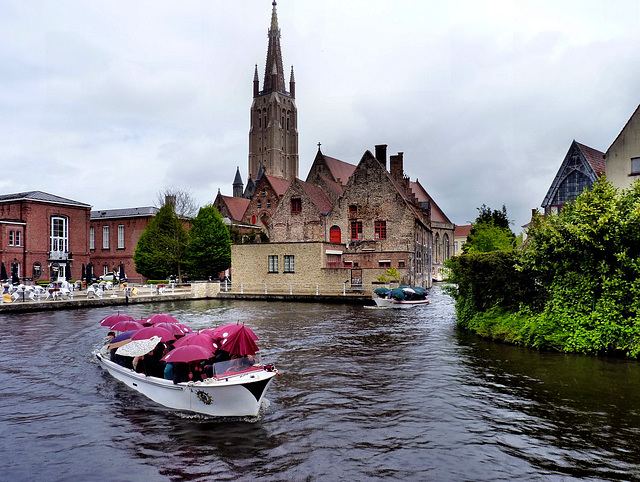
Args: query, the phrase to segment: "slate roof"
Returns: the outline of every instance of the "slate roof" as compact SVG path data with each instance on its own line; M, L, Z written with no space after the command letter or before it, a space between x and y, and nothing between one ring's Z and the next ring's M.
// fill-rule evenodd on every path
M83 203L40 191L30 191L19 193L0 195L0 202L11 202L25 200L40 202L59 204L81 207L91 207L89 204Z
M91 211L90 220L122 218L145 217L151 217L155 216L159 209L155 207L137 207L135 208L112 209L108 210L97 210Z

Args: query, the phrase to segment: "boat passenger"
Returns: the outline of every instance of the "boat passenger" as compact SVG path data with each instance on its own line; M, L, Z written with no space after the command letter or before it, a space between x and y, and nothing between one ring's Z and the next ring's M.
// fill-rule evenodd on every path
M187 382L190 381L189 374L189 368L187 363L183 362L175 362L173 368L173 383L175 384L183 382Z
M100 354L105 358L111 358L108 346L115 337L115 332L113 331L109 331L106 337L104 338L103 345L100 350Z

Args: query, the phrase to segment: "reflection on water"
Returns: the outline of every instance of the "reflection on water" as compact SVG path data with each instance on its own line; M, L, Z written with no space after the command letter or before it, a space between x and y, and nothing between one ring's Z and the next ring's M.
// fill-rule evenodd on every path
M432 304L403 311L337 305L227 301L201 301L129 306L126 312L139 319L154 312L170 313L196 329L243 321L258 334L264 361L275 363L282 373L269 388L267 405L259 418L250 422L219 420L176 413L154 404L104 373L89 354L100 345L106 330L96 324L112 308L1 316L0 345L0 431L7 443L1 450L0 470L6 480L184 480L295 480L344 479L475 480L557 478L639 480L640 371L636 362L545 353L488 342L456 329L452 302L436 288L430 293Z

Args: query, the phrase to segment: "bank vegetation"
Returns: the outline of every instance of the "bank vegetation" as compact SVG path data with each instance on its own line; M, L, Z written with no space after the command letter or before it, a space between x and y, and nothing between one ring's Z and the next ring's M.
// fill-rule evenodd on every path
M455 299L459 324L483 336L529 347L575 353L596 354L622 354L637 359L640 353L640 181L623 191L615 188L603 177L590 191L586 191L556 215L534 217L527 233L529 238L522 248L463 254L448 261L451 274L449 292Z

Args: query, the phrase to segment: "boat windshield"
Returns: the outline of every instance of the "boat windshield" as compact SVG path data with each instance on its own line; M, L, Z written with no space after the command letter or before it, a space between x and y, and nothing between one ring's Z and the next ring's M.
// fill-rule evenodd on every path
M246 371L250 369L259 363L258 356L248 356L233 359L231 360L218 362L213 364L213 372L214 376L228 376L234 373Z

